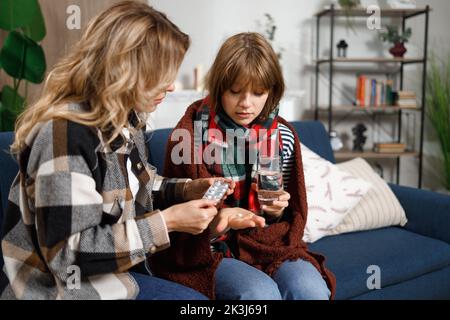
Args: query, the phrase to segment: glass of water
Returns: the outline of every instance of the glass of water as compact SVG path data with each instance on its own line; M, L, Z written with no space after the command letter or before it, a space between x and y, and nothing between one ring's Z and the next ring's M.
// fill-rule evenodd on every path
M260 205L272 205L274 201L278 200L278 197L282 194L283 188L283 182L281 166L281 160L279 155L271 156L264 156L260 155L258 158L257 185L258 198Z

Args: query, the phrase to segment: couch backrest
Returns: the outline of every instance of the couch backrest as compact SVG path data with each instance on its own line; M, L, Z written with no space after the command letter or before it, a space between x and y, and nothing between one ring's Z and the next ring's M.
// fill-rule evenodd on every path
M332 151L328 134L324 126L321 122L317 121L295 121L291 123L297 133L302 144L303 144L322 157L335 164L335 159L333 151Z
M297 121L291 123L297 132L302 143L322 157L334 163L336 162L332 151L327 133L322 123L318 121ZM149 162L155 166L160 174L162 174L164 166L164 158L166 151L167 142L172 129L161 129L150 132L147 137L149 152Z
M13 141L13 133L9 132L4 133L0 133L0 201L1 199L0 208L0 230L4 229L3 228L3 221L4 213L6 209L9 192L10 187L14 179L18 172L18 166L16 162L9 152L9 147ZM3 265L3 260L1 252L1 245L0 247L0 269Z
M160 129L147 133L146 139L149 152L148 156L149 156L148 162L157 168L158 174L162 175L164 167L165 156L167 143L170 135L172 131L172 128L168 129Z

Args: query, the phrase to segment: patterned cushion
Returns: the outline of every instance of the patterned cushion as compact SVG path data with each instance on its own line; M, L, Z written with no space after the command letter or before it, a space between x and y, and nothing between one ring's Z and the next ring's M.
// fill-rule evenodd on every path
M304 234L303 240L307 242L314 242L326 235L341 222L352 208L357 205L361 199L368 191L371 187L370 183L349 173L339 169L336 165L322 158L302 144L302 157L304 170L307 195L308 209L308 218Z
M330 234L336 234L380 228L395 225L403 226L408 222L404 210L386 182L380 176L374 172L369 164L361 158L357 158L337 165L340 169L344 170L357 177L371 182L373 187L362 199L345 217L338 226L331 231Z

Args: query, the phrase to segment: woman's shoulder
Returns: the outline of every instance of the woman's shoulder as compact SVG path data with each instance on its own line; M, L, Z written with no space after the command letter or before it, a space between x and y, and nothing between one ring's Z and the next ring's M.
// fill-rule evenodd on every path
M98 144L99 140L96 129L92 127L66 119L56 118L57 119L52 119L37 125L36 127L35 138L31 137L33 144L34 144L40 141L48 143L48 144L63 143L70 145L87 145Z
M98 165L98 155L97 151L101 141L90 127L65 119L52 119L37 125L32 130L35 137L29 136L26 142L27 146L19 155L20 162L27 167L22 168L32 175L42 167L46 168L56 166L62 171L71 170L79 171L85 173L93 172Z
M29 149L31 149L32 153L39 154L49 153L49 157L55 158L60 156L79 155L87 156L94 153L100 142L97 129L65 118L54 118L35 125L28 135L25 142Z

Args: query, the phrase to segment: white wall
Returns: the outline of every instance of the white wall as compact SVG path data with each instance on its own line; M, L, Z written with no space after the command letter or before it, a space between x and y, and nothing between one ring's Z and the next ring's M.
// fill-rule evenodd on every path
M271 13L278 27L276 34L275 50L278 44L286 49L282 62L285 69L290 71L285 73L286 81L289 87L295 89L302 86L304 79L301 74L302 61L304 61L311 45L309 33L311 28L304 28L303 24L319 9L319 1L297 0L150 0L149 2L156 8L166 13L180 28L192 37L192 46L180 71L182 80L188 78L185 84L193 84L193 69L198 64L202 64L206 68L210 66L222 42L228 37L236 33L246 31L264 31L263 27L258 24L264 22L264 13Z
M270 13L274 19L278 28L274 45L275 49L284 48L283 57L281 61L288 90L301 90L306 92L302 99L297 99L295 108L299 120L312 117L311 109L313 98L314 70L311 63L315 55L315 24L314 13L320 10L329 0L149 0L150 4L164 12L185 32L191 36L192 45L180 70L179 78L185 89L193 88L193 69L201 63L205 72L211 64L220 45L228 37L238 32L249 31L263 32L264 13ZM356 33L346 28L344 20L337 24L335 43L343 37L349 44L348 55L358 57L389 56L388 50L389 46L380 42L376 31L370 31L365 28L365 20L354 21ZM429 4L433 10L430 17L429 48L439 54L450 48L450 38L448 13L450 12L450 1L442 0L416 0L419 8ZM440 188L437 180L439 176L436 140L428 125L426 134L424 184L430 188ZM350 103L349 97L354 96L355 80L354 72L337 74L334 94L336 103ZM407 24L413 28L413 35L411 42L407 44L408 50L407 56L421 56L423 39L423 18L412 18ZM417 182L417 161L413 159L402 159L401 184L414 186ZM405 74L405 89L419 91L421 70L418 66L407 67ZM372 143L372 137L389 139L396 122L386 120L382 129L368 130L368 146ZM356 123L345 119L338 119L336 129L342 134L348 136L347 146L351 147L352 141L351 127ZM329 42L327 19L324 19L321 30L321 54L326 54ZM327 85L328 79L325 68L320 78L320 103L326 103L328 95ZM380 163L386 167L385 172L388 180L392 179L393 169L390 165L394 161L385 161ZM370 118L357 118L365 123L370 123ZM385 25L390 20L383 20Z

